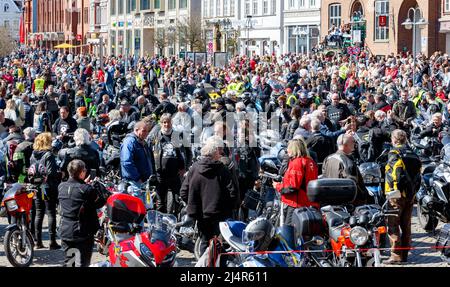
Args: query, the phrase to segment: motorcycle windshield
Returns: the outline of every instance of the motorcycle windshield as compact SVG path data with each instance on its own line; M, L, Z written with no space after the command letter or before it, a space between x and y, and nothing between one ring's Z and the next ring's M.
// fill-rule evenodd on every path
M177 220L175 216L171 214L166 214L153 210L152 210L147 213L147 216L148 230L153 233L156 231L159 231L164 232L170 234L172 233L176 226Z
M363 177L367 175L370 175L376 178L380 178L382 177L381 172L380 165L376 163L364 163L359 166L360 172Z
M17 183L15 183L6 191L3 197L3 200L8 200L6 199L14 198L17 192L18 192L23 188L21 184Z

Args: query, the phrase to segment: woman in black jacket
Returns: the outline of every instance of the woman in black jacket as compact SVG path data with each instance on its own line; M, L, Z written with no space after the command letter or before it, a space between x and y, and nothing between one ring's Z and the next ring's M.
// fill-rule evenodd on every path
M35 184L38 190L35 201L36 207L35 232L36 248L39 249L45 248L42 242L42 226L45 214L47 213L50 239L50 250L61 249L56 240L56 209L58 193L58 186L61 180L61 176L59 170L55 157L52 152L52 138L51 133L42 133L36 137L33 147L34 150L30 160L30 167L28 171L28 175L30 183Z

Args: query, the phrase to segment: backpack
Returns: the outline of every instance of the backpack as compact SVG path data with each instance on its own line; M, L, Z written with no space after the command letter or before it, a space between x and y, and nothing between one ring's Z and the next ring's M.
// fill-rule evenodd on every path
M415 194L418 190L420 186L421 180L421 170L422 164L420 159L418 155L410 149L401 148L403 149L393 149L398 152L399 156L403 162L405 167L405 171L403 175L399 177L399 188L402 190L406 190L407 192L411 192Z
M6 150L7 170L8 178L13 179L13 177L17 175L16 166L14 162L14 158L13 157L16 149L19 143L17 140L11 140L6 143Z
M48 157L50 154L50 152L48 152L44 154L40 160L35 160L30 166L27 173L28 175L28 179L31 184L40 185L45 184L47 181L47 171L45 163L45 161Z

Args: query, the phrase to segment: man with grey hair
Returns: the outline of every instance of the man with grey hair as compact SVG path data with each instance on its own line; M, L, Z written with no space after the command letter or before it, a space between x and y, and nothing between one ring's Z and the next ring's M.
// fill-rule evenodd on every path
M322 172L324 178L345 178L353 180L356 184L357 188L357 195L354 204L359 205L364 204L367 200L367 191L364 184L364 181L354 160L352 154L355 148L355 141L352 135L346 134L342 134L337 138L338 151L335 153L329 156L323 161Z
M299 122L299 126L294 133L294 138L298 136L302 136L306 141L311 135L311 117L310 115L306 115L301 118Z
M232 211L239 202L239 198L238 193L234 186L231 173L223 164L220 160L223 150L224 145L223 141L220 137L214 136L208 139L201 150L201 159L193 164L185 178L182 187L180 191L180 195L183 201L187 202L187 214L191 217L197 220L198 228L202 239L201 248L201 254L205 251L210 239L220 234L219 226L219 222L224 221L232 217Z
M76 159L83 160L86 164L88 170L88 174L91 174L91 170L94 170L97 175L99 174L100 164L100 155L98 151L94 149L91 145L91 139L88 131L83 128L78 128L74 134L75 147L67 149L65 155L60 155L63 159L61 165L62 171L67 171L67 166L71 161Z
M313 151L317 154L318 164L322 164L326 157L333 153L335 151L334 144L329 137L325 136L320 132L321 122L317 118L313 118L310 123L311 129L311 134L306 140L307 148Z

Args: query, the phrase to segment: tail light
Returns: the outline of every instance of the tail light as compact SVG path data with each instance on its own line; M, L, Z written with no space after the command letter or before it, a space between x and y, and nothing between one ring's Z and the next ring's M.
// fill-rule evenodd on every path
M385 226L382 226L378 227L378 233L381 234L385 234L386 232L386 227Z

